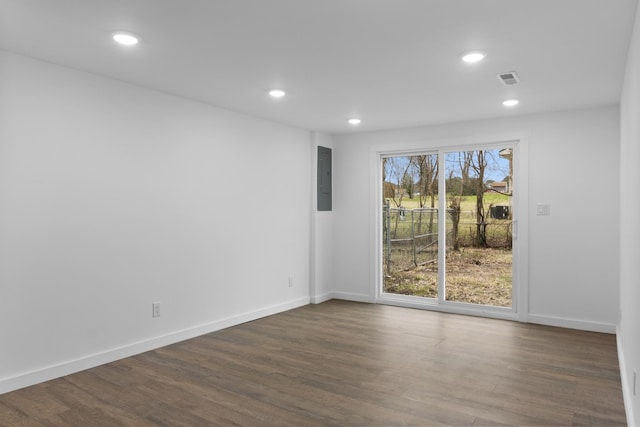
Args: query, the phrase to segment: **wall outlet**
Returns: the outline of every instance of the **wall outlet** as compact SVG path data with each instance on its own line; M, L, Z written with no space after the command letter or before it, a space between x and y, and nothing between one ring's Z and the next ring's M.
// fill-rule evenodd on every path
M160 317L160 302L155 302L153 303L152 304L152 317Z
M294 286L293 277L294 276L289 276L288 280L288 284L289 288L292 288Z

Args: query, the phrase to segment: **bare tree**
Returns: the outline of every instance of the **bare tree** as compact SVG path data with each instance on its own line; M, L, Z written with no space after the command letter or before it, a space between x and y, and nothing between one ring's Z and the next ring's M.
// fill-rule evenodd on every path
M461 208L462 198L465 193L465 187L469 186L470 178L470 170L473 156L473 152L459 152L449 154L452 166L457 163L457 167L452 167L449 171L448 183L452 187L447 189L447 197L449 201L449 213L452 223L451 239L453 248L456 252L460 248L459 236L459 227L462 213ZM454 179L456 171L461 175L459 179Z
M464 180L461 180L460 191L457 196L453 191L447 196L450 200L449 208L449 212L452 222L452 233L451 240L453 243L453 250L458 252L459 248L459 226L461 210L461 200L462 188L464 184ZM453 168L449 172L449 182L453 182L454 172Z
M404 175L402 179L402 188L409 198L409 199L413 199L414 194L415 190L415 184L413 175L409 172L409 167L407 171Z
M464 188L469 185L470 181L469 173L473 157L473 152L472 151L468 152L463 152L459 153L458 160L461 173L461 177L462 179L460 184L460 188L459 195L461 196L465 193Z
M458 252L459 248L459 237L458 239L460 215L461 210L459 198L454 197L451 201L449 208L449 213L451 217L452 223L452 234L451 239L453 243L453 250Z
M411 163L407 157L390 157L383 160L384 170L383 175L386 179L384 183L388 182L390 184L391 188L386 184L384 184L385 190L385 197L390 197L396 207L401 207L404 194L402 185L410 167Z
M392 183L387 181L388 169L389 158L382 158L382 167L383 189L383 198L385 201L384 205L388 204L388 199L395 199L395 187Z
M476 182L476 228L475 245L479 247L487 247L487 235L486 231L487 227L486 218L486 214L484 206L484 199L485 187L484 176L487 165L487 161L484 150L477 150L472 154L470 165L477 177Z
M419 201L419 206L422 208L426 207L428 201L430 201L430 207L435 208L435 197L437 193L437 181L438 167L437 156L433 155L421 155L419 156L414 156L413 161L417 170L418 180L418 186L420 194Z
M437 217L437 212L435 209L435 198L437 194L437 176L438 170L437 155L418 155L411 158L413 172L417 179L417 188L419 192L419 197L418 202L421 209L426 208L429 199L431 211L418 211L417 232L421 235L423 224L423 217L425 214L428 218L427 229L427 233L433 233L435 220Z

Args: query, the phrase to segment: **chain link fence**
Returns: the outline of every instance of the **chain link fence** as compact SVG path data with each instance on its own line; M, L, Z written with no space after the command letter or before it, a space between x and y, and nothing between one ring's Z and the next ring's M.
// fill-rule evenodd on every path
M384 267L387 272L402 271L437 261L438 255L438 230L440 225L438 221L438 208L419 208L415 209L395 208L385 205L383 209L383 249ZM497 218L493 217L488 218L482 226L486 227L487 243L489 247L498 248L510 248L512 240L512 221L506 218L501 211ZM460 211L458 221L457 238L459 246L473 246L477 229L476 216L474 211ZM454 245L454 219L456 214L455 210L448 209L445 222L446 232L447 250L452 249Z

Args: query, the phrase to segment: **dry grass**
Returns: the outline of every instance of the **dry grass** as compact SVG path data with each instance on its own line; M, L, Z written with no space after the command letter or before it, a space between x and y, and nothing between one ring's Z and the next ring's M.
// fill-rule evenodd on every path
M511 307L512 275L511 249L494 249L468 248L464 247L457 251L451 251L447 252L446 300L505 307ZM384 292L437 298L437 263L434 262L407 270L394 272L384 276Z

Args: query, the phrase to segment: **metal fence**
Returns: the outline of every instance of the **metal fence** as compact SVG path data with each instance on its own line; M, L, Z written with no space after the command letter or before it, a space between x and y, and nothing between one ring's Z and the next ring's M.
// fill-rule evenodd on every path
M403 270L427 263L436 261L438 252L438 210L429 208L411 209L385 207L383 211L383 228L384 258L387 270Z
M438 255L438 229L442 226L446 227L447 247L453 248L453 210L447 210L446 224L438 224L438 208L420 208L416 209L392 208L387 205L383 207L383 254L386 272L407 270L418 266L437 261ZM499 218L488 218L485 224L487 231L487 243L492 247L511 247L511 220ZM459 220L457 238L460 246L473 246L477 226L475 219L475 213L463 211L459 215Z

